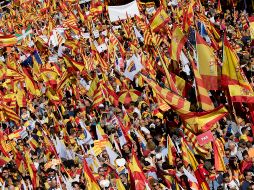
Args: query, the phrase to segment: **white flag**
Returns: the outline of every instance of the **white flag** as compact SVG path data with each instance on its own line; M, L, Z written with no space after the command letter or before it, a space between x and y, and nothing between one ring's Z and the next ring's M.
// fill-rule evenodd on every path
M140 15L138 7L136 0L134 1L124 5L116 6L108 6L108 10L110 21L113 22L120 20L127 19L127 14L129 18L130 17L134 17L135 15L139 16Z
M128 61L127 59L127 63L126 68L123 74L126 77L133 81L134 77L143 67L140 61L140 58L136 57L138 56L133 55Z

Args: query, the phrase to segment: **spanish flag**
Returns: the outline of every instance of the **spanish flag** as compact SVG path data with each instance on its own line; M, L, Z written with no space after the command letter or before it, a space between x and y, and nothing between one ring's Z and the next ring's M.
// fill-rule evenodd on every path
M148 182L142 169L138 159L135 152L132 149L132 157L128 163L128 165L130 169L131 176L134 181L135 187L136 190L146 190L150 189L148 185Z
M92 173L91 170L88 165L86 161L86 160L85 158L83 162L84 168L84 176L86 180L86 185L87 189L92 190L99 190L101 189L97 183L95 178Z
M170 17L169 16L166 12L162 6L158 8L156 12L153 16L150 21L150 26L152 31L155 32L160 30L166 23L170 21Z
M16 36L12 35L8 35L2 36L0 34L0 47L4 47L13 46L17 43L17 39Z
M251 39L254 40L254 16L250 17L249 16L249 21L250 31Z
M240 66L239 59L238 57L232 48L230 44L225 35L224 37L223 56L223 61L222 72L221 83L224 88L227 88L228 85L239 85L247 89L252 92L252 89L242 70Z
M211 129L213 125L226 115L228 114L228 112L226 108L222 105L210 111L202 112L190 112L187 114L181 114L180 116L186 123L195 128L195 130L205 132Z
M216 58L213 52L213 49L209 46L208 45L202 37L196 32L196 46L198 59L199 71L201 76L203 80L204 86L207 90L218 90L218 76L217 63Z
M27 103L25 94L24 90L22 90L18 88L17 89L16 97L17 105L21 108L22 107L26 107Z
M254 93L251 91L239 85L230 85L228 86L231 99L232 102L241 102L250 103L254 103Z
M171 45L170 49L171 55L171 59L177 61L179 61L180 55L181 52L184 45L187 40L187 39L179 27L177 27L173 30L172 34Z

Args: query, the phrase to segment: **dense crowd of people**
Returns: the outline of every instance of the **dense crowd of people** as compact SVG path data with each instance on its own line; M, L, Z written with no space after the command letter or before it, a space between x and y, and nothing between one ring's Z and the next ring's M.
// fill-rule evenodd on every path
M140 14L116 21L110 21L107 2L93 1L57 0L15 0L10 5L0 19L0 188L5 189L50 189L76 189L95 190L99 189L140 190L149 189L160 190L173 189L249 190L254 189L254 148L253 144L254 122L253 96L254 72L254 61L253 36L251 26L253 16L242 10L233 9L221 10L220 1L189 1L185 0L161 1L160 8L151 2L147 3L137 2ZM230 47L233 53L238 56L234 70L241 70L246 79L245 84L251 87L244 97L236 100L229 89L223 85L224 79L221 75L224 73L225 55L234 60L226 51L225 47ZM198 34L202 42L212 50L217 71L215 83L201 77L203 69L197 58ZM202 144L199 136L204 134L209 135L208 141ZM175 59L173 54L175 44L177 48ZM175 33L177 26L181 33ZM213 84L213 88L205 87ZM175 34L181 40L174 38ZM161 17L155 17L159 13Z

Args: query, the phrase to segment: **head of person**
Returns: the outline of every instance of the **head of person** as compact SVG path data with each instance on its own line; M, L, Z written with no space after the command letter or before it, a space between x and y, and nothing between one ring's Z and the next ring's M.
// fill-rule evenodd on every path
M253 173L249 170L245 170L244 172L244 176L245 180L251 182L252 181L254 176L253 177Z
M80 190L80 187L79 182L75 181L73 183L72 181L72 186L73 190Z
M230 177L229 173L224 173L223 176L223 182L225 183L229 183L230 181Z

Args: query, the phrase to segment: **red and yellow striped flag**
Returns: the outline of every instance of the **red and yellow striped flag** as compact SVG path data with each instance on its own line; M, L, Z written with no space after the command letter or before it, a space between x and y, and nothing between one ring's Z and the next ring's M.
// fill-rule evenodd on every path
M170 21L170 17L169 16L164 9L162 5L161 7L158 8L156 12L153 16L150 21L150 24L151 30L155 32L160 30L166 23Z
M83 162L84 168L84 176L86 180L86 185L87 189L92 190L99 190L101 189L99 185L98 185L94 176L91 171L91 170L88 165L86 161L86 160L85 158Z
M0 47L4 47L13 46L17 43L18 40L17 40L16 36L12 35L3 35L5 36L0 35Z
M180 116L183 120L197 131L205 132L211 129L212 126L222 118L226 115L228 114L228 112L226 108L222 105L210 111L204 112L190 112L187 114L180 114Z
M250 29L249 27L250 31L251 39L254 40L254 16L250 16L252 17L249 17L248 21L249 19L249 25Z
M172 34L171 47L170 46L171 58L172 60L179 61L180 55L181 52L184 45L187 40L187 39L179 27L177 27L173 30Z
M199 72L203 80L204 85L207 90L218 90L218 75L216 58L213 52L213 49L209 46L208 45L202 37L196 32L196 40L197 54L198 58Z
M247 89L252 92L253 91L247 79L240 66L239 59L235 52L232 48L230 44L225 35L224 37L223 56L223 61L222 72L221 83L224 88L227 88L228 85L239 85Z
M231 99L232 102L241 102L250 103L254 103L254 93L243 87L239 85L230 85L228 86Z
M143 171L138 159L135 152L132 149L132 157L128 163L129 169L130 167L130 172L134 181L135 187L136 190L147 190L148 188L148 182Z
M175 160L174 155L176 153L176 149L172 141L172 140L168 134L167 141L168 156L168 159L169 165L173 166L175 164Z
M147 83L158 96L159 96L174 109L180 113L185 114L189 113L190 106L190 102L189 102L183 98L176 94L171 92L171 91L165 88L160 87L156 82L150 79L149 79L143 75L142 76Z
M0 156L0 167L1 167L5 165L13 159L11 159L9 158L4 156Z
M97 107L105 101L104 93L103 92L103 88L101 82L99 82L97 86L97 88L94 93L93 100L93 107Z
M194 62L194 61L191 56L189 56L190 60L193 70L195 78L198 101L199 102L202 109L206 111L208 111L214 109L214 107L213 103L210 98L208 92L203 83L202 77L201 77L199 72Z
M193 154L189 148L185 139L183 138L181 139L182 153L183 163L185 166L186 167L190 164L195 172L196 168L197 170L198 164L198 163L196 159Z
M2 104L0 104L0 110L3 111L3 114L6 115L7 119L9 119L13 121L18 124L20 122L20 118L16 113L15 111L14 111L10 108Z
M206 146L200 146L197 140L197 138L195 134L191 132L188 128L184 127L184 134L186 135L186 139L189 143L190 141L190 145L195 152L196 153L200 155L204 156L208 155L209 151L210 151L209 148L204 147Z
M224 161L224 159L223 159L225 155L224 150L224 143L226 142L222 142L222 140L217 138L214 142L213 144L214 156L215 167L216 171L222 172L226 171L226 167Z
M33 188L35 189L37 188L39 184L37 183L39 182L37 176L37 171L32 161L28 151L26 151L25 154L26 163L28 170L32 183Z
M217 5L217 11L216 9L217 13L221 13L222 11L220 0L218 0Z

